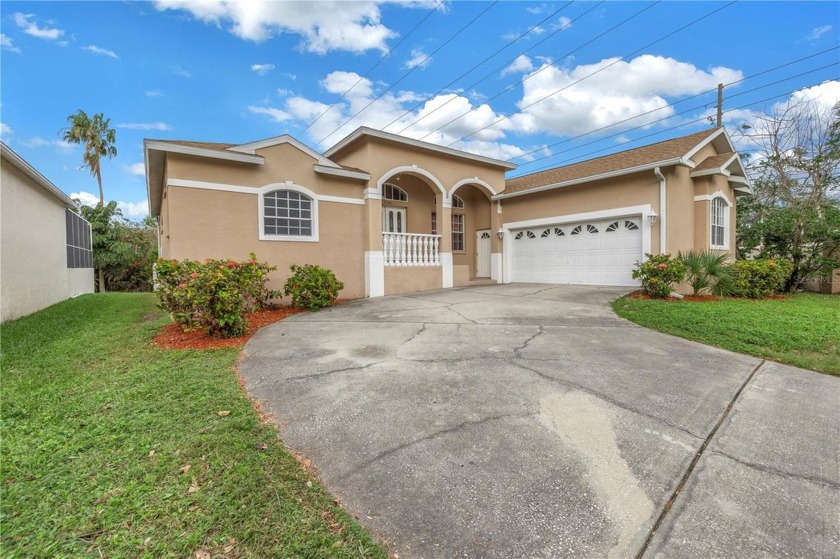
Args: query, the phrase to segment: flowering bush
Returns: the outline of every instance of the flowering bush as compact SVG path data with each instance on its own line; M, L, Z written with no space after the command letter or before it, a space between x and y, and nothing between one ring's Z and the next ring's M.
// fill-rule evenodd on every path
M284 283L284 295L292 295L292 305L305 308L311 312L332 305L337 297L340 290L344 288L344 284L336 278L332 271L317 265L298 265L294 264L289 267L293 275Z
M243 314L266 306L271 298L280 297L280 292L267 289L268 274L277 268L257 261L253 252L248 261L238 262L231 260L206 260L202 263L188 260L183 261L159 259L155 266L155 290L160 300L160 304L185 331L200 329L219 337L235 337L244 334L248 326Z
M665 298L669 296L672 290L672 285L683 280L686 270L685 264L678 259L673 259L669 253L656 255L646 254L647 260L643 262L637 262L636 267L632 273L632 278L640 280L643 292L654 298Z
M751 298L762 298L781 291L784 287L787 279L791 276L793 265L786 259L756 259L754 260L738 260L732 266L733 284L732 293L737 296Z

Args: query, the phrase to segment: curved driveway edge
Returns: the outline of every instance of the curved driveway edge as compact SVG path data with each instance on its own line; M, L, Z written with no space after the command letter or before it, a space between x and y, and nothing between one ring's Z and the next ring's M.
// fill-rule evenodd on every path
M622 289L516 284L453 289L355 301L311 314L298 315L261 330L246 346L240 372L249 393L275 417L285 442L314 461L327 488L402 557L487 557L634 556L643 550L650 556L832 555L840 544L840 379L755 359L647 330L615 316L608 304ZM656 533L651 530L703 444L722 418L721 427L712 437ZM736 402L734 396L756 370Z

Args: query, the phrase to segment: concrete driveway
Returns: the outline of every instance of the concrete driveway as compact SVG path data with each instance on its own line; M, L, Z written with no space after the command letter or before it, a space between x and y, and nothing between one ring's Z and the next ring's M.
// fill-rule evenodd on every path
M316 313L300 315L261 330L246 347L241 373L250 394L275 416L286 444L313 460L328 490L401 557L658 557L837 556L840 540L840 380L675 338L638 327L613 315L609 303L622 289L514 284L455 289L356 301Z

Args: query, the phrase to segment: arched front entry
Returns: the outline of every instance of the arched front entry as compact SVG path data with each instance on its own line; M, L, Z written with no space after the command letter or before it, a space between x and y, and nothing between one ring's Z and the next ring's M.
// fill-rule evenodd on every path
M451 220L454 285L466 285L475 280L490 279L496 275L492 273L493 249L498 253L495 243L494 222L490 197L496 193L492 186L477 178L470 178L458 182L450 189L451 201Z

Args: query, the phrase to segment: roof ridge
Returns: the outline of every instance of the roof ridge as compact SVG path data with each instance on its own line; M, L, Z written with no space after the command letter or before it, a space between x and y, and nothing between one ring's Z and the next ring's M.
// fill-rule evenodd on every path
M625 154L638 150L650 148L662 144L676 141L702 134L706 136L710 135L723 127L715 127L710 129L696 132L636 147L618 151L612 153L559 166L518 176L507 180L506 182L522 179L543 173L546 173L574 166L579 164L593 162L605 158Z

